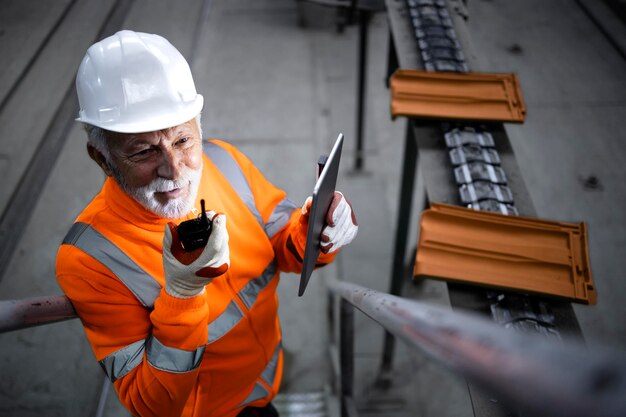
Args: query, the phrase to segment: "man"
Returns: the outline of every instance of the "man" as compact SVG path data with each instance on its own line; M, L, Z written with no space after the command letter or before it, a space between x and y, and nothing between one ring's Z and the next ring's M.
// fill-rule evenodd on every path
M136 416L206 416L275 415L270 403L278 389L283 368L276 288L280 271L300 271L303 256L310 200L300 210L286 198L285 193L269 183L246 157L230 145L216 140L202 142L199 118L204 98L197 93L187 61L169 42L156 35L122 31L89 47L77 74L77 91L80 104L79 121L84 123L89 137L87 152L108 176L101 191L77 218L60 248L57 259L57 274L60 285L78 312L96 357L114 385L122 403ZM328 213L318 265L330 263L338 249L352 240L358 228L352 209L341 193L336 193ZM182 249L176 225L199 215L200 199L205 199L212 230L206 246L190 251Z

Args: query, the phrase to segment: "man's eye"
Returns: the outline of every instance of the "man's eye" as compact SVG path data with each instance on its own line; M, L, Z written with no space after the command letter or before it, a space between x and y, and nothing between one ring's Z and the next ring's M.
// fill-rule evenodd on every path
M131 158L134 159L139 159L144 158L150 155L153 151L153 149L149 148L148 148L141 151L135 153L131 155Z
M186 136L181 138L178 141L179 144L183 144L187 142L192 138Z

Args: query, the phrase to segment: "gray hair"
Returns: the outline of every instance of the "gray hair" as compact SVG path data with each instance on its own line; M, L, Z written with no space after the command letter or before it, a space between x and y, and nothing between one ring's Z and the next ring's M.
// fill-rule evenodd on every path
M84 128L87 134L88 138L88 143L101 153L109 164L111 163L110 154L109 148L107 142L107 131L97 126L85 123L84 124ZM201 120L201 112L195 118L201 140L203 138Z
M84 123L84 128L87 134L88 138L88 143L94 147L97 150L104 156L106 161L110 163L110 155L109 148L107 143L106 134L106 130L96 126L90 124Z

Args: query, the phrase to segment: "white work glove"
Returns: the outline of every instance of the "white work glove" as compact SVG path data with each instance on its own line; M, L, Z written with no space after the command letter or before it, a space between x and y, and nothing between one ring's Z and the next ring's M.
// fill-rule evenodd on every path
M323 253L331 253L348 244L353 240L357 233L358 229L357 221L351 205L341 192L335 191L331 204L326 215L326 225L322 230L320 246Z
M332 201L326 214L325 225L321 233L320 249L324 253L331 253L348 244L353 240L357 233L358 229L358 224L350 203L341 192L335 191ZM308 218L309 213L313 198L309 197L305 202L302 208L302 213L304 218Z
M212 230L205 247L188 252L183 250L176 227L172 222L166 225L163 242L163 262L165 274L165 291L172 296L179 298L191 298L203 292L205 286L215 278L223 274L229 269L230 261L228 243L229 239L226 227L226 216L209 210L207 217L212 223Z

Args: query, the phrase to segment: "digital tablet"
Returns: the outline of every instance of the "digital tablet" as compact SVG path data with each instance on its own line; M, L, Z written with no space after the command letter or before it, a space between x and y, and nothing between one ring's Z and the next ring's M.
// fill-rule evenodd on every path
M298 295L302 296L304 293L311 275L315 267L320 251L321 232L325 224L325 217L333 198L336 184L343 143L343 134L340 133L332 149L316 182L312 195L312 204L310 210L302 272L301 275Z

